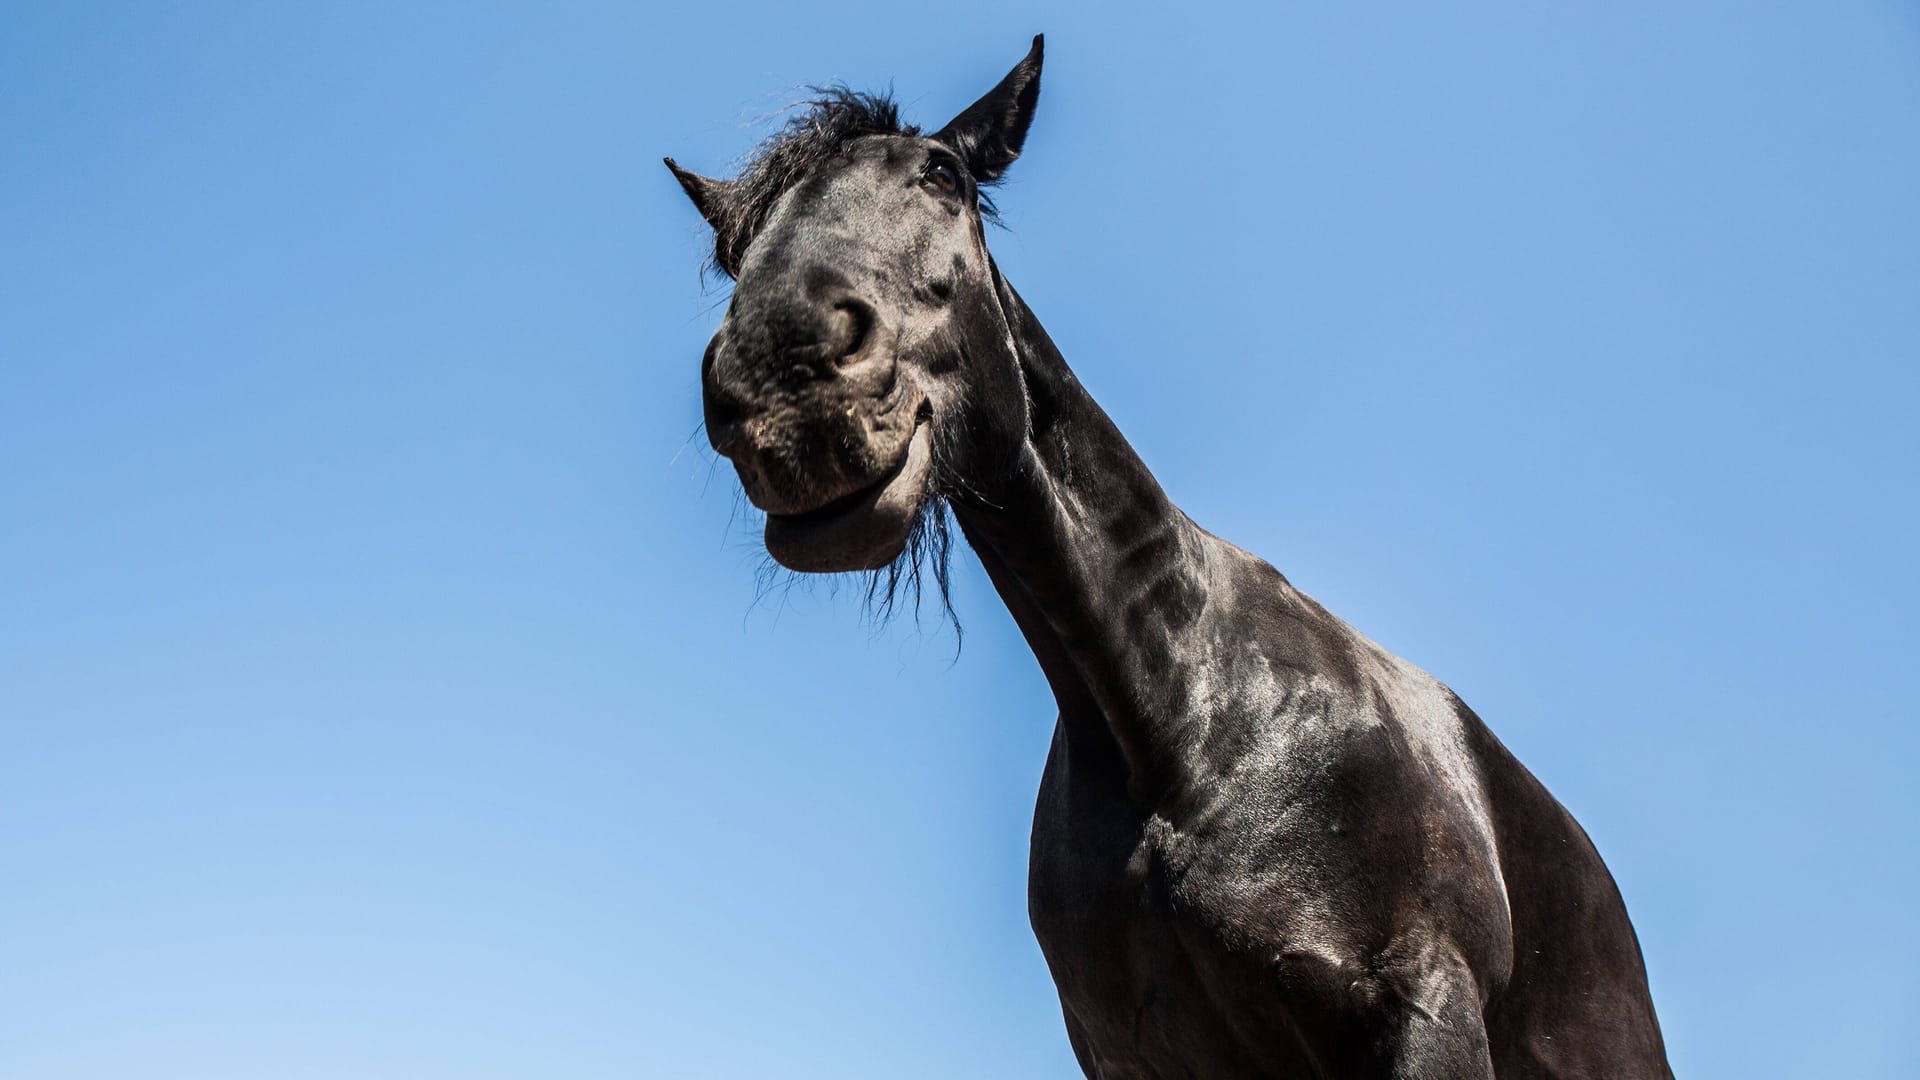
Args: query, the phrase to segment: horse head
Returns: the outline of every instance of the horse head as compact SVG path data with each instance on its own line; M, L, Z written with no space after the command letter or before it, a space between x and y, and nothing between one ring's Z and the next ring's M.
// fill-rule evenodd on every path
M993 205L983 190L1001 178L1021 150L1037 101L1043 42L1036 36L1030 53L993 89L932 135L901 122L890 100L841 90L827 92L763 147L735 180L715 180L667 163L714 232L713 266L736 282L726 317L705 351L702 373L705 424L714 449L733 463L750 503L767 514L764 543L775 560L793 570L824 572L883 568L894 562L954 478L993 471L988 457L1017 445L1025 423L1025 396L1006 306L983 233Z

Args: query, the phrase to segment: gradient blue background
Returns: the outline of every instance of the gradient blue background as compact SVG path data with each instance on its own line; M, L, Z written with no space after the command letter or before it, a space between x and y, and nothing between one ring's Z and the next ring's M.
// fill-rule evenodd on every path
M991 241L1003 267L1178 501L1201 523L1265 556L1354 624L1452 684L1584 821L1620 881L1638 926L1676 1069L1685 1077L1920 1077L1915 693L1920 209L1920 7L1889 1L1583 4L909 5L13 5L0 25L0 1076L23 1079L1058 1077L1075 1074L1024 909L1025 830L1053 716L1041 677L970 555L956 558L962 653L936 616L873 629L846 587L756 592L756 532L698 433L697 358L726 294L697 275L705 234L658 159L725 173L809 81L896 87L912 116L938 125L1049 33L1042 109Z

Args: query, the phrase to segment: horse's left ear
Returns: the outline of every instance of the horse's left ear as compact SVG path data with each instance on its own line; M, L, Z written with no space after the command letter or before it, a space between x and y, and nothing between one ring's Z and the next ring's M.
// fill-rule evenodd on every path
M1019 155L1037 104L1043 55L1043 35L1035 35L1029 54L1007 74L1000 83L931 137L952 147L963 159L977 182L988 183L998 179Z
M707 177L682 168L670 156L664 162L692 201L703 218L717 228L720 223L717 216L732 186L731 182Z

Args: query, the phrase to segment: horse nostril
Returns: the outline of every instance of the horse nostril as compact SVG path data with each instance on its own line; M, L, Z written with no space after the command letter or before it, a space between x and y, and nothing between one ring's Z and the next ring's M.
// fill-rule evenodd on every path
M871 332L875 319L874 309L863 301L856 299L845 299L836 303L830 316L830 355L835 362L847 363L861 351Z
M710 443L719 454L729 457L744 446L744 425L745 409L742 403L730 393L710 385L703 397L704 421Z

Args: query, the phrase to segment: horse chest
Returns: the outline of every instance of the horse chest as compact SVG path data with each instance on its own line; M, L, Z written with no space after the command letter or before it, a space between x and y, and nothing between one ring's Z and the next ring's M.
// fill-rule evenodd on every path
M1187 842L1158 817L1143 814L1101 774L1071 774L1056 743L1037 804L1030 867L1030 919L1058 988L1069 1032L1090 1074L1106 1078L1236 1075L1313 1075L1260 960L1264 943L1248 940L1205 871L1196 870Z

